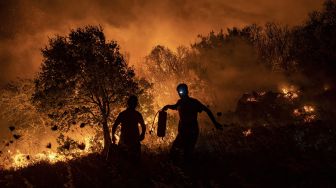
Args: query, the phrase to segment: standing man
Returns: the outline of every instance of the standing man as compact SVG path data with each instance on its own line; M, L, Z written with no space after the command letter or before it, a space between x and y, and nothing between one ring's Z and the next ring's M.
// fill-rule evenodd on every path
M179 120L178 130L178 134L176 138L173 143L171 150L171 157L176 158L177 153L181 150L183 151L185 159L187 163L191 158L196 144L199 133L199 129L197 117L199 112L205 111L217 129L222 129L222 125L217 122L212 112L204 105L196 99L189 97L188 92L188 88L186 84L182 83L177 86L177 91L180 98L175 105L166 105L161 109L165 111L168 109L177 110L179 114L180 119Z
M112 143L115 144L116 140L115 133L117 128L120 123L121 125L121 133L120 138L119 145L127 154L131 161L135 162L139 162L141 153L141 146L140 142L145 138L146 127L142 116L140 112L136 111L136 108L138 104L138 98L133 95L128 98L127 104L127 108L119 114L112 128ZM142 129L141 134L139 132L139 123Z

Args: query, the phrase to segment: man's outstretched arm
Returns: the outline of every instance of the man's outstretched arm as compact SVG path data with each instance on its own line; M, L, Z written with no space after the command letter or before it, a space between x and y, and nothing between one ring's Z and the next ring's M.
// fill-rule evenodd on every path
M214 124L217 129L221 129L222 131L223 127L215 118L213 114L210 109L203 105L203 109L207 114L211 120L213 124Z
M177 102L176 104L172 105L167 105L162 108L163 111L165 111L169 109L173 110L177 110L178 104Z

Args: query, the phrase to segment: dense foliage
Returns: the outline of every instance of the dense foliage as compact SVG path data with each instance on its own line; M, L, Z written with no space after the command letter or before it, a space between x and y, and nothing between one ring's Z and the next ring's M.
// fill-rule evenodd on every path
M50 39L48 45L42 50L43 60L41 68L35 81L35 91L32 98L35 105L42 111L46 112L56 125L64 128L78 124L101 124L104 134L104 151L106 151L111 142L110 133L108 125L112 113L116 113L116 107L122 105L127 97L131 94L141 94L143 91L136 79L133 69L128 66L123 56L119 51L119 45L114 41L107 41L101 27L88 26L72 30L67 37L57 36Z

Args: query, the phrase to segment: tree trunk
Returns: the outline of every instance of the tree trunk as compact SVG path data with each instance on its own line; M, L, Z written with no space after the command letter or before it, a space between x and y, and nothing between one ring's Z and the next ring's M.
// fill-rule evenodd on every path
M111 140L110 133L108 126L107 119L104 119L103 123L102 124L103 128L104 140L104 145L102 153L105 156L107 156L109 148L112 142Z

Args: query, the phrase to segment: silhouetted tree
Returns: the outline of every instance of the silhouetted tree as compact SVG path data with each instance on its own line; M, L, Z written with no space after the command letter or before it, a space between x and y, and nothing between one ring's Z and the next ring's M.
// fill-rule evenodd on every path
M317 86L323 86L324 82L328 82L332 85L336 84L336 22L336 0L327 0L324 5L324 8L320 11L316 11L310 14L309 18L304 25L294 28L293 33L293 41L294 45L292 49L294 54L294 58L297 63L304 74L311 80L311 84Z
M82 124L101 124L104 136L104 145L103 154L106 153L111 142L110 132L108 126L109 119L114 108L123 103L126 97L130 94L138 94L142 92L135 78L135 74L132 68L129 67L119 50L119 46L116 41L107 41L101 27L91 26L88 26L71 31L68 36L57 36L49 40L49 44L42 50L43 60L41 68L35 80L35 91L32 98L35 105L41 110L48 113L49 117L54 120L54 124L57 124L61 130L73 125Z

